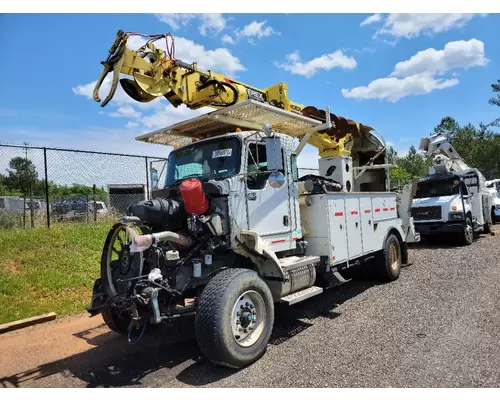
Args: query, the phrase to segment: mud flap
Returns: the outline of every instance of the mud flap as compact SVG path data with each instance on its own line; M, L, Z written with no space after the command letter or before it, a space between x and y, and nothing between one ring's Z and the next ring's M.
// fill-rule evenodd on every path
M94 283L92 294L91 302L87 310L91 315L91 316L95 316L101 313L104 309L106 304L107 296L102 286L101 279L102 278L98 278Z
M408 266L408 246L406 242L403 242L401 247L402 265L403 266Z

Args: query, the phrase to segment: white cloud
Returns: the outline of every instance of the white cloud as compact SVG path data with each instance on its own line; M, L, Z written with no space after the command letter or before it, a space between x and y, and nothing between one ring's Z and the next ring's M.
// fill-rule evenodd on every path
M209 14L203 14L201 18L202 18L202 23L199 30L202 35L206 36L212 33L216 35L222 31L225 27L227 22L225 18L220 14L214 13Z
M118 107L116 111L117 112L112 112L108 114L109 116L114 117L120 117L137 118L141 116L141 113L134 109L133 107L129 105L124 105L126 106Z
M140 124L138 122L128 121L126 125L124 126L127 128L135 128L139 126Z
M196 14L182 13L161 13L155 15L161 22L165 23L173 28L177 30L184 26L186 26L198 16Z
M382 99L395 102L406 96L410 96L427 94L435 90L440 90L457 85L459 81L455 78L448 79L442 76L451 70L459 68L464 69L476 66L485 66L488 61L484 55L484 43L475 39L467 41L457 41L447 43L442 51L431 48L419 52L408 60L397 63L392 73L387 77L374 80L367 85L341 90L342 95L347 98L366 99Z
M287 63L276 63L277 67L285 70L297 75L301 75L309 78L314 76L318 70L330 70L334 68L350 69L354 69L357 65L356 61L353 57L345 55L340 49L330 54L324 54L311 60L306 62L302 62L298 52L291 53L286 56Z
M235 42L235 41L230 35L226 34L224 34L221 40L224 44L234 44Z
M382 18L380 14L374 14L364 19L360 24L360 26L368 25L377 22L379 22Z
M156 14L156 16L160 21L165 23L176 30L180 30L181 28L189 26L193 21L197 20L201 23L199 27L200 33L205 36L213 34L216 35L222 31L226 27L227 21L221 13L202 13L198 14L180 13L164 13L160 14Z
M254 21L247 25L242 28L241 30L237 31L237 35L242 36L249 38L256 38L261 39L273 35L279 35L280 33L276 31L270 26L263 27L268 22L265 20L260 22Z
M183 120L195 117L214 110L212 108L204 107L196 110L192 110L184 106L180 106L176 108L169 104L158 109L154 114L140 118L140 122L147 128L151 130L157 129L174 124Z
M228 75L233 75L240 71L244 71L245 67L241 63L239 59L231 54L229 50L224 48L217 48L212 50L206 49L203 45L196 43L192 40L181 37L174 37L175 51L175 58L188 63L197 62L199 67L203 69L208 69ZM135 50L147 42L138 36L132 36L128 42L130 48ZM160 40L154 43L158 47L165 50L165 40Z
M382 17L378 14L375 14L362 21L361 26L384 21L382 27L377 30L375 36L387 34L399 38L411 38L423 35L430 35L443 32L462 27L475 16L479 14L466 14L448 13L444 14L434 13L421 14L417 13L408 13L402 14L396 13L392 13Z
M405 77L401 79L393 77L377 79L371 82L366 86L361 86L350 89L342 89L341 92L343 96L347 98L366 99L384 99L391 102L395 102L406 96L428 94L434 90L447 88L458 84L460 82L456 79L449 79L445 80L439 79L434 79L431 75L422 74Z
M438 74L443 74L453 69L461 68L465 69L476 66L482 66L486 65L488 61L485 57L484 52L484 43L476 39L472 39L468 41L461 40L447 43L442 51L431 48L419 52L408 60L397 63L391 76L399 76L403 77L421 73Z

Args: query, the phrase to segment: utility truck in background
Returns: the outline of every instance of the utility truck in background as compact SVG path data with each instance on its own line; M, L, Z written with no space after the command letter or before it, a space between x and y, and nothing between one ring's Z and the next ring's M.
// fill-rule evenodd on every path
M401 196L389 191L389 167L386 161L386 146L371 127L310 106L306 107L289 101L285 83L261 90L175 59L167 44L167 53L155 47L153 42L171 35L154 35L138 50L127 49L127 39L131 34L120 31L95 90L95 100L100 101L98 91L107 71L114 71L112 90L106 101L111 100L121 72L134 78L120 81L125 92L138 101L146 102L162 96L176 106L183 104L192 109L207 106L216 110L137 137L139 141L174 147L169 155L164 185L153 182L156 189L152 199L140 201L130 207L126 216L112 227L106 239L102 255L100 276L95 282L89 312L93 315L101 314L109 327L135 341L131 336L143 335L148 326L183 317L194 317L195 332L201 351L214 363L234 368L242 368L260 358L265 351L273 328L275 304L293 305L346 281L353 266L374 267L380 279L387 282L398 280L402 266L408 262L407 243L418 241L410 213L413 190L409 184ZM298 176L297 157L308 142L319 150L319 175Z
M492 196L486 185L486 181L479 169L468 166L452 146L446 135L442 134L434 134L421 140L420 147L426 154L432 157L432 165L429 169L429 175L418 180L415 194L411 211L416 231L423 237L430 235L456 235L461 245L470 245L477 234L490 232L492 221L493 201Z
M500 221L500 179L497 178L492 180L486 181L486 186L490 192L492 196L493 201L492 212L492 223L495 224Z

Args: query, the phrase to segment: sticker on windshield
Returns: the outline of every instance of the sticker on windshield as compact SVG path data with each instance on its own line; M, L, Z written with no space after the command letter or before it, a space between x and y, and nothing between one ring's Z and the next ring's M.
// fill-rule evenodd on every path
M229 157L231 156L232 152L232 148L227 148L229 149L224 149L214 150L212 154L212 158Z

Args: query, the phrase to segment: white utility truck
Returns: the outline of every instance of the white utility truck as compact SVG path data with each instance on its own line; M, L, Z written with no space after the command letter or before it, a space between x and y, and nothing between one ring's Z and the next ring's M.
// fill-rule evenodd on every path
M492 219L493 225L500 221L500 179L497 178L492 180L486 181L486 186L489 190L492 195L493 200L492 215Z
M101 313L109 327L130 339L136 330L141 338L147 326L182 317L193 316L197 340L204 355L214 363L239 369L259 359L265 351L273 328L275 304L279 302L290 305L321 294L326 289L345 282L346 273L354 266L374 267L383 281L398 280L402 265L408 262L407 243L418 240L410 214L412 190L408 185L398 202L397 194L389 191L389 165L385 163L386 147L372 128L314 108L301 106L288 100L283 85L279 91L250 89L242 84L220 76L215 77L181 61L166 58L148 46L161 62L154 61L148 74L137 74L148 65L133 63L148 57L147 53L126 53L112 58L123 67L114 72L131 72L136 80L122 84L126 92L142 101L162 95L175 103L176 98L194 108L203 103L217 110L138 137L139 141L170 146L165 183L155 191L153 199L142 201L130 207L128 214L111 229L106 240L101 261L101 276L95 283L89 312L93 315ZM308 142L319 149L319 174L298 177L297 157ZM145 84L151 76L156 76L160 84ZM188 85L191 78L200 84Z
M462 245L469 245L473 242L473 238L480 233L489 233L492 225L492 213L493 207L492 196L486 185L485 179L480 171L467 165L450 143L446 135L440 134L435 134L421 140L420 147L428 155L432 157L432 165L429 169L429 175L419 180L411 211L416 231L423 237L430 235L457 235Z

